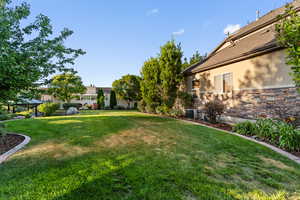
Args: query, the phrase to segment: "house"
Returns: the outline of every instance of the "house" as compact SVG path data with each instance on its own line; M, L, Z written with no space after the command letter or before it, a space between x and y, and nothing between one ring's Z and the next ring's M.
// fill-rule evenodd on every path
M285 49L276 43L276 36L275 25L278 21L277 15L285 12L285 6L272 11L253 22L243 27L236 32L230 35L213 50L204 61L191 66L183 71L185 78L185 89L194 96L194 109L198 110L200 113L205 103L214 99L219 99L226 105L226 111L224 115L225 120L239 121L241 119L255 119L259 117L279 117L283 115L295 116L300 114L300 97L296 90L295 85L289 73L291 72L290 67L285 64ZM300 1L291 2L297 10L300 10Z
M84 94L78 94L76 98L72 100L71 99L71 103L80 103L83 105L92 105L97 103L97 96L98 90L102 89L105 97L105 103L104 101L105 107L109 107L110 105L110 96L112 88L108 87L97 87L93 85L89 85L91 86L86 86L86 90ZM42 94L41 96L41 100L44 102L51 102L64 103L62 102L51 95L47 94ZM127 101L120 99L117 98L117 106L127 108L128 106L128 105ZM134 103L132 101L129 106L130 108L133 108L134 107Z

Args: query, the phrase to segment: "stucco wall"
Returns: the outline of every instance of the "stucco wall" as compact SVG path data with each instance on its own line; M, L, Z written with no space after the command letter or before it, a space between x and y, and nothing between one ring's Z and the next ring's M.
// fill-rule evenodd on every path
M276 117L283 113L287 116L294 116L300 114L300 96L297 92L291 77L290 76L290 67L285 64L285 52L281 50L232 64L192 75L186 77L186 87L188 91L192 93L194 90L194 108L197 109L202 110L204 104L208 101L215 99L221 100L226 107L225 115L243 118L254 119L261 116ZM232 73L232 79L233 87L231 92L223 93L217 93L214 89L214 76L227 73ZM192 81L195 79L200 80L200 86L193 90L192 89Z
M192 88L192 84L191 82L194 78L202 80L205 80L205 84L200 87L205 87L206 92L214 92L214 76L221 74L227 73L231 72L233 80L233 90L256 89L276 88L281 87L290 87L294 85L292 79L289 74L290 68L285 63L285 54L284 50L280 50L267 54L249 59L217 68L203 72L198 73L187 77L187 89L191 92Z

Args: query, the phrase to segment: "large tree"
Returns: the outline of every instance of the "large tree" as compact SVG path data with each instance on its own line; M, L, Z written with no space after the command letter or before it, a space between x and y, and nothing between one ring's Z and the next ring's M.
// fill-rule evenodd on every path
M163 105L167 107L168 108L172 108L174 104L175 100L177 96L177 89L178 91L179 84L182 80L182 76L181 72L182 66L182 59L183 53L180 44L176 44L175 41L171 40L173 41L168 41L166 44L161 47L159 59L159 63L161 71L160 75L161 83L161 89L162 101Z
M30 6L26 3L22 3L17 6L10 5L11 1L9 0L1 0L0 11L0 97L0 102L4 103L10 100L16 99L17 96L21 94L28 94L28 91L34 91L37 87L46 82L47 77L53 73L60 72L73 71L66 66L74 64L74 60L80 55L84 54L84 50L68 48L64 45L64 41L74 32L68 29L61 31L58 36L53 36L53 29L50 20L47 16L41 14L36 17L34 21L26 25L25 26L23 20L30 16Z
M142 79L141 84L141 92L142 98L145 102L148 107L148 109L150 109L154 111L156 107L161 105L161 80L160 75L161 71L158 58L151 58L145 62L141 70L141 75Z
M105 105L105 98L104 93L102 88L100 88L97 92L97 103L98 109L104 109Z
M133 75L128 75L130 74L121 77L121 79L117 80L115 80L112 85L113 89L116 93L118 97L118 98L126 100L128 104L128 108L131 101L136 101L140 100L141 97L140 92L140 82L141 78L139 76Z
M286 57L286 63L291 66L292 74L293 79L297 87L300 87L300 17L299 13L291 6L287 4L286 10L284 14L279 16L281 22L276 25L277 37L277 39L282 46L286 47L287 56ZM300 88L298 90L299 94L300 92Z
M74 73L71 73L67 72L69 73L65 73L58 75L54 76L51 80L49 85L48 92L50 94L62 101L65 102L70 103L72 99L76 98L79 94L83 94L85 92L86 88L83 84L80 76L79 76Z

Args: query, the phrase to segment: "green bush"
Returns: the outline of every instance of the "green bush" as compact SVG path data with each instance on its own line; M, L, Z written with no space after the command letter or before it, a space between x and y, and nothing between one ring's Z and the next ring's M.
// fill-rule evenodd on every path
M82 106L82 104L80 103L64 103L63 106L64 110L68 110L70 107L74 107L78 109L79 110Z
M185 116L184 115L184 112L182 110L178 109L171 109L170 113L168 114L171 116L176 118L181 117Z
M249 121L244 121L246 122L242 122L237 124L233 127L233 131L238 133L242 135L246 135L250 136L255 135L256 129L256 125L253 123Z
M272 144L276 145L283 149L285 149L289 151L300 151L300 132L293 127L292 125L287 123L283 121L271 119L259 119L255 122L257 123L245 122L236 124L234 128L234 131L240 134L245 135L255 135L261 139L265 140Z
M137 107L140 112L146 112L146 104L144 100L140 100L142 101L139 101Z
M165 115L169 115L171 111L172 110L165 105L162 105L157 107L156 108L155 110L156 114Z
M160 105L158 104L159 103L153 102L149 104L146 104L145 109L146 112L149 113L156 113L156 108Z
M10 115L8 114L1 114L0 117L0 121L8 120L11 119Z
M57 103L45 103L38 106L38 111L44 114L44 116L48 116L52 115L55 111L59 109L59 104Z
M116 105L115 107L114 105L114 110L125 110L126 108L125 107L120 105Z
M4 113L0 114L0 121L8 120L12 119L17 116L16 114L12 113Z
M223 103L222 102L217 100L207 102L204 106L204 110L206 117L207 118L209 122L213 123L217 123L218 119L224 111L225 107Z
M263 139L270 141L273 144L278 144L278 142L280 134L277 128L277 123L279 122L272 119L258 119L256 122L256 135Z
M178 94L177 95L179 99L180 99L182 104L184 108L188 108L193 106L193 101L194 99L192 95L186 92L182 91L178 91Z
M278 122L277 127L278 130L280 134L279 141L279 147L290 151L300 151L300 132L296 130L293 126L287 123L283 122Z
M31 118L31 117L33 113L33 111L31 110L28 111L18 112L17 115L22 116L24 116L26 118Z

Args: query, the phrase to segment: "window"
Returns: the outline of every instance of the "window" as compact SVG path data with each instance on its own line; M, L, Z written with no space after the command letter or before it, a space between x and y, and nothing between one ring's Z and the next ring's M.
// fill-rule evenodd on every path
M223 86L222 75L216 75L218 76L214 76L214 83L215 93L222 93L223 91Z
M214 76L214 81L215 93L226 93L231 92L233 88L232 77L232 73L224 73L226 74L222 74Z
M223 92L228 93L226 92L231 92L233 88L232 79L232 73L225 73L227 74L223 74Z
M197 98L198 97L197 94L197 89L199 89L200 85L200 81L195 79L192 81L192 94L193 98Z

